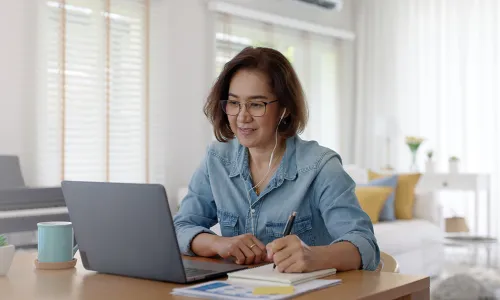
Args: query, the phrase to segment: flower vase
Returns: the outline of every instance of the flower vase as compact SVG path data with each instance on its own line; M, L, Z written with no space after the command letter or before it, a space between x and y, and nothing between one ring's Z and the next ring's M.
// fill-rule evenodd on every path
M417 157L418 150L420 146L424 140L423 138L415 137L407 137L406 139L406 143L408 146L410 150L412 158L412 160L410 168L410 172L418 172Z
M416 160L417 156L417 150L411 150L412 162L410 166L410 172L418 172L418 168Z

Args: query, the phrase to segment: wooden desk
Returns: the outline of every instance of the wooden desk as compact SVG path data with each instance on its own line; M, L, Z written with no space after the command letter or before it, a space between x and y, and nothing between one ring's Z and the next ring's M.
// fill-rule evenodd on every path
M6 277L0 277L0 298L12 300L23 299L55 300L62 299L68 300L75 299L83 300L118 299L122 300L135 299L161 300L174 299L187 299L189 298L170 295L172 289L180 285L168 283L95 273L84 269L80 262L75 269L52 271L34 269L33 262L36 256L36 252L18 251L9 272ZM342 284L329 288L302 295L296 299L363 299L376 300L401 299L408 300L420 299L429 300L430 278L422 276L412 276L393 273L359 271L343 272L328 278L342 278Z

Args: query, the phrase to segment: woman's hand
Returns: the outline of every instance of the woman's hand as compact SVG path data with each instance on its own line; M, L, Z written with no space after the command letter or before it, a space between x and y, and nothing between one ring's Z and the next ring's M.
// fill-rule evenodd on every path
M301 241L297 235L289 235L282 238L278 239L267 245L267 259L274 261L277 271L285 273L298 273L315 271L322 268L318 264L317 256L315 252L314 247L310 247Z
M257 264L266 260L266 246L252 234L245 234L233 237L219 237L213 244L212 248L217 254L223 258L234 257L237 264Z

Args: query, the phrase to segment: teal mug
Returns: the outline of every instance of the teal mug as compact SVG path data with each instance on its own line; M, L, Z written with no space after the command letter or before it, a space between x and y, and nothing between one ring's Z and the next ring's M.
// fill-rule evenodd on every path
M74 234L72 224L71 222L41 222L37 224L38 230L38 261L44 263L51 263L72 261L74 255L78 249L78 245L74 245Z

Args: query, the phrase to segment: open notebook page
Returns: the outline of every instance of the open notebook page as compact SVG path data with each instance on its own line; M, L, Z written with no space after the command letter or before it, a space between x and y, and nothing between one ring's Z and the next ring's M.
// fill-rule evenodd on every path
M273 264L267 264L267 265L234 272L228 273L228 279L231 280L235 279L239 281L242 280L261 281L271 283L279 283L283 284L292 285L308 281L326 276L331 275L336 273L336 269L329 269L306 273L280 273L277 269L273 270Z

